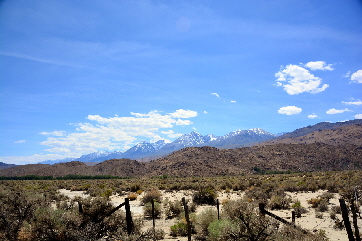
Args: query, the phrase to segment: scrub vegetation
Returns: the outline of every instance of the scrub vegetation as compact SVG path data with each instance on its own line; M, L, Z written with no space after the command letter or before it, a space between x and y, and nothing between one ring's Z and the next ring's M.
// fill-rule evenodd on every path
M155 217L176 220L169 228L168 232L173 236L187 236L187 224L183 207L181 200L173 200L163 199L161 191L172 192L187 192L192 193L191 198L187 202L190 213L190 221L193 238L199 240L328 240L322 231L314 232L304 232L299 228L294 228L282 225L270 217L261 215L257 207L259 203L264 203L269 210L294 210L300 215L306 211L298 200L292 200L285 192L302 192L322 190L328 190L328 192L307 201L315 210L317 216L329 216L336 221L336 228L343 228L337 215L341 212L338 208L328 209L328 202L337 193L344 198L349 206L354 203L353 209L362 204L354 202L354 194L356 190L361 195L362 185L362 171L343 171L341 172L326 172L236 176L197 177L179 178L168 177L158 178L98 179L59 180L6 180L0 181L0 240L115 240L163 240L165 232L159 229L142 231L144 220L152 217L151 201L155 203ZM115 195L131 196L136 200L142 194L141 202L144 206L144 215L140 218L133 218L134 224L132 234L128 236L125 214L122 210L111 212L115 207L110 200L110 196ZM243 196L236 200L222 200L219 218L216 209L206 209L196 214L197 205L215 205L217 197L219 191L227 192L243 192ZM89 196L84 198L78 197L72 199L60 193L60 189L82 191Z

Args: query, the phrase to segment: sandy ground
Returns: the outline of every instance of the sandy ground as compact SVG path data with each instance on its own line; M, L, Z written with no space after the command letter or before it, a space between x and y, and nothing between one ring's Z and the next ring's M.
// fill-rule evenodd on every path
M300 201L302 206L308 210L308 213L303 214L301 218L296 218L296 224L299 225L303 228L311 231L316 230L324 230L331 241L344 240L348 240L347 234L345 230L338 230L333 228L335 222L330 218L329 211L323 213L323 219L316 218L314 209L307 203L308 199L315 198L325 192L325 190L320 190L316 192L286 193L291 197ZM182 241L187 240L187 237L179 237L175 238L170 236L170 227L176 223L176 219L166 220L163 218L159 219L156 219L156 229L163 229L165 232L165 240L173 241L178 240ZM172 201L177 200L181 200L183 196L187 199L191 199L192 195L192 191L181 191L177 192L161 192L163 200L168 199ZM140 201L144 194L144 193L138 196L137 200L130 201L131 211L134 218L143 218L143 206L141 206ZM221 204L225 200L233 200L242 198L243 194L242 192L222 192L218 194L218 198ZM289 210L271 211L275 214L291 222L291 209ZM80 191L72 191L61 189L60 192L72 198L76 196L86 197L87 195ZM128 194L121 196L111 196L112 203L116 206L123 203ZM336 193L334 198L330 200L329 209L334 206L339 206L339 195ZM152 227L152 220L145 219L144 222L143 230L146 230ZM196 213L201 213L204 209L211 208L216 209L216 206L208 206L206 205L197 207ZM362 219L358 219L359 230L362 230ZM337 217L342 220L341 214L337 214Z

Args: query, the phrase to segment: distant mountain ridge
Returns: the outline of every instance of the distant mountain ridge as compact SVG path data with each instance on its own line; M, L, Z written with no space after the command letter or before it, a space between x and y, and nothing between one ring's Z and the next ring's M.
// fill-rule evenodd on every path
M92 153L76 158L70 158L59 160L54 160L42 162L39 164L51 164L68 162L72 161L89 162L101 162L106 160L127 158L128 159L147 160L147 161L159 158L186 147L196 147L207 146L216 147L220 149L229 149L252 146L265 143L265 144L278 143L278 141L283 139L282 143L296 143L295 141L291 142L287 142L285 139L301 137L316 131L331 130L352 125L362 124L362 118L348 121L332 123L328 122L321 122L314 125L297 129L292 132L282 133L276 135L259 128L254 128L247 130L237 130L229 133L223 136L218 136L210 134L204 136L195 131L183 135L172 142L168 143L163 140L160 140L154 143L145 142L145 141L139 143L124 152L116 151L112 152L102 151Z
M309 133L303 136L289 137L280 140L274 139L249 147L225 149L201 145L204 136L194 132L179 138L177 142L165 144L160 150L170 145L177 145L178 149L181 145L190 145L196 142L200 147L185 147L166 156L146 162L127 159L110 159L90 166L82 162L76 161L51 165L45 164L36 164L22 165L4 169L0 169L0 176L22 176L29 175L52 176L77 175L111 175L123 177L148 177L164 175L185 177L193 176L237 175L281 171L293 171L300 172L323 171L362 170L362 127L361 120L334 125L316 125L318 129L312 132L307 131L316 127L314 126L298 129L296 133L301 131ZM146 142L140 142L133 150L137 154L139 150L146 151L152 151L155 147ZM243 134L250 134L257 135L257 131L235 131L226 138L219 138L224 140L233 137L237 137ZM331 129L323 129L319 127L325 127ZM147 146L149 149L142 148Z
M250 146L277 136L259 128L254 128L247 130L237 130L229 133L223 136L218 136L210 134L204 136L195 131L183 135L172 142L168 143L164 140L160 140L154 143L150 143L145 141L139 143L124 152L117 151L113 152L101 151L83 155L79 158L57 160L42 162L39 164L52 164L72 161L89 162L101 162L106 160L127 158L128 159L140 159L149 157L149 159L153 159L161 157L186 147L196 147L205 146L205 145L224 149L235 148L245 146Z

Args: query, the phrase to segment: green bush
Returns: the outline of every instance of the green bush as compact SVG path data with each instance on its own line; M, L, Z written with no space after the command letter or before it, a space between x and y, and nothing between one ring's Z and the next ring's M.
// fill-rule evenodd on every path
M199 205L203 204L214 205L215 205L217 196L216 190L211 187L207 187L207 188L202 189L194 193L192 199L193 197L193 202Z
M141 204L144 205L147 203L149 203L153 200L159 203L161 203L162 199L161 197L162 195L160 191L158 190L152 189L154 190L151 190L145 193L145 194L141 200Z
M164 202L164 210L166 217L167 218L169 219L177 217L183 212L183 205L181 201L179 200L171 201L167 199Z
M188 230L186 222L179 221L178 223L170 227L170 235L174 237L181 236L187 236L187 232Z
M237 226L232 221L228 220L217 220L212 222L211 222L208 228L208 240L213 241L225 241L232 240L231 237L233 233L238 233Z
M199 239L203 239L201 238L204 237L208 236L208 228L211 222L216 221L218 217L217 215L217 211L214 209L209 208L204 210L198 216L197 214L195 225L196 232Z
M287 197L284 195L273 195L270 200L268 204L268 205L270 208L271 209L288 209L292 200L291 198Z
M144 210L144 216L148 217L152 217L152 203L150 202L148 203L146 203L143 208ZM157 202L154 202L154 217L156 218L160 218L161 216L161 204Z

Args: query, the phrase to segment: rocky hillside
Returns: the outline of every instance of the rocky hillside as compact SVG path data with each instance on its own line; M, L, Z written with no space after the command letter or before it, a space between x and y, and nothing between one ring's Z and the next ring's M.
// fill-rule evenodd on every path
M260 145L273 144L278 144L282 143L287 144L298 144L323 143L336 146L345 145L351 145L362 146L362 124L356 124L352 125L344 126L332 129L318 130L310 133L306 135L302 136L293 137L293 135L286 135L292 137L287 137L280 140L276 139L268 140Z

